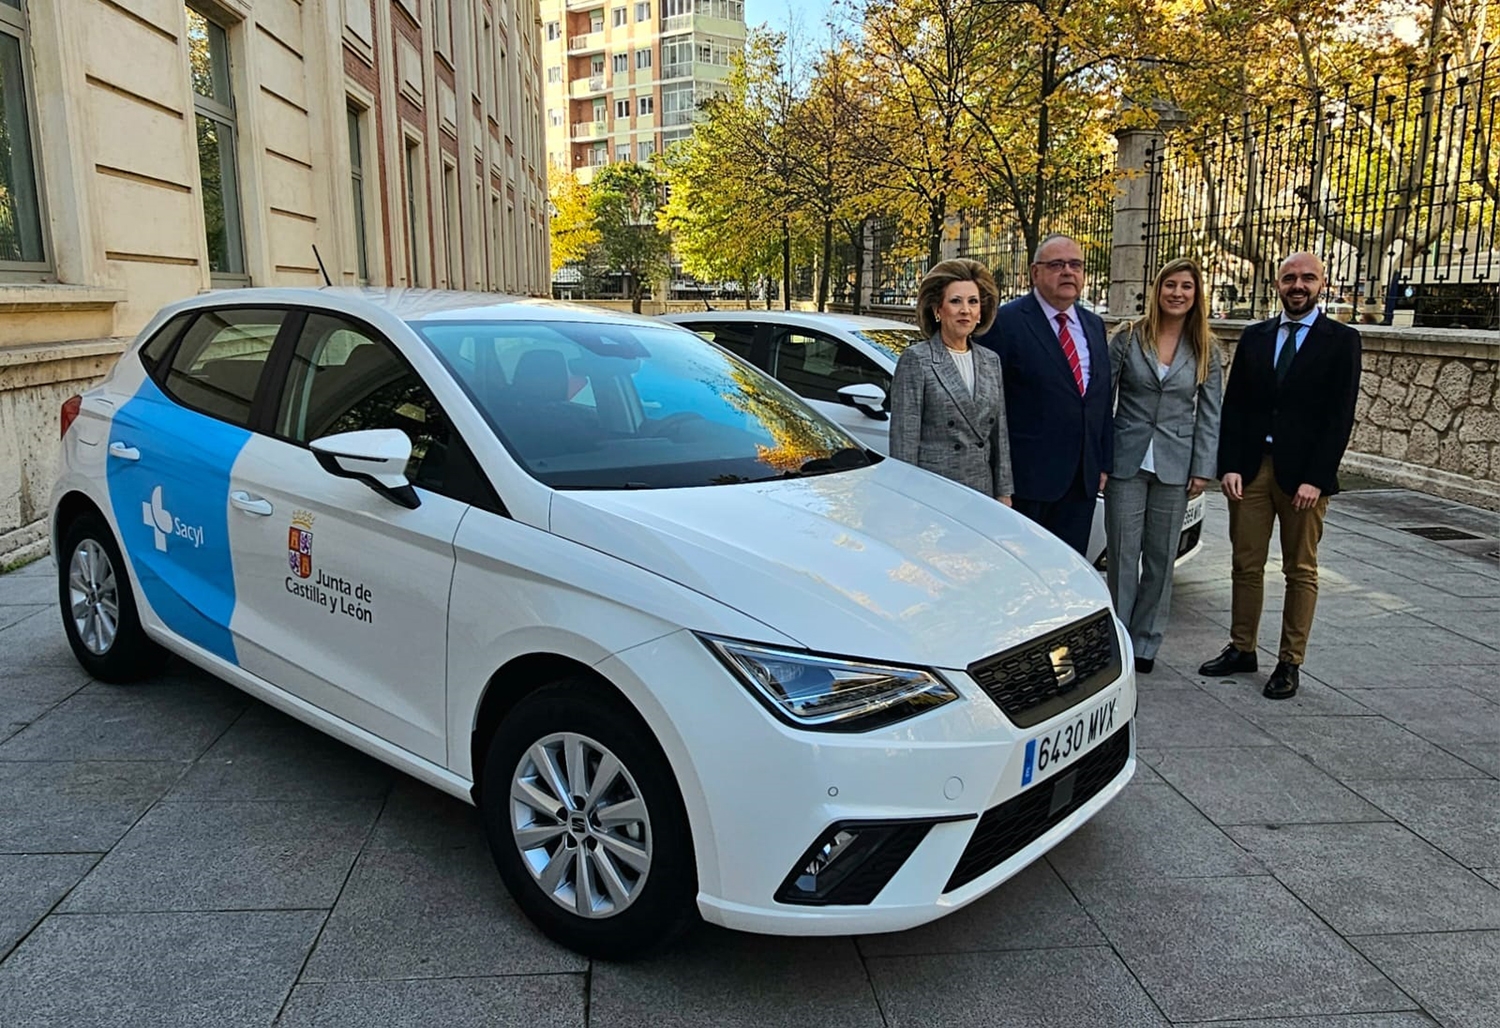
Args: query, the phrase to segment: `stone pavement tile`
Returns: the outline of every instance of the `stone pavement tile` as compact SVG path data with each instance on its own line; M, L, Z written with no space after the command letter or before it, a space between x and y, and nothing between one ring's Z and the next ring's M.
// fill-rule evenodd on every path
M1500 1024L1500 974L1500 931L1480 931L1362 937L1350 941L1381 970L1447 1028L1497 1028Z
M111 848L153 803L166 793L185 770L186 764L171 762L96 762L92 761L0 762L0 852L19 853L72 852L103 852Z
M1050 865L1045 860L1036 862L981 899L935 922L902 932L867 935L856 939L860 952L866 957L879 957L1102 945L1103 937Z
M379 808L378 800L345 803L271 802L160 803L145 815L71 894L62 909L67 913L98 912L332 908Z
M4 741L30 725L40 718L50 709L50 705L9 699L0 696L0 742Z
M8 573L0 576L0 606L51 606L58 603L58 581L55 574L37 574L23 575Z
M1465 570L1455 570L1444 573L1428 575L1424 580L1433 587L1460 597L1469 598L1489 598L1500 597L1500 582L1492 576L1477 572Z
M8 605L0 604L0 631L49 609L48 605L42 604L20 605Z
M1262 861L1283 884L1342 935L1500 928L1500 892L1400 825L1383 823L1351 825L1293 825L1272 829L1256 825L1226 829L1232 837Z
M1113 951L1098 947L868 960L869 970L887 1024L892 1028L1029 1028L1033 1026L1106 1025L1115 1028L1167 1025L1167 1021Z
M9 699L21 702L32 702L45 704L49 706L62 701L88 685L90 680L87 672L75 663L70 666L38 666L30 668L0 669L0 700Z
M1163 692L1141 695L1137 715L1137 739L1140 746L1155 749L1183 747L1260 746L1276 746L1275 740L1201 690L1168 690Z
M1161 784L1165 781L1155 772L1155 764L1159 762L1165 751L1160 750L1138 749L1136 771L1130 785L1140 785Z
M1352 781L1348 783L1353 790L1460 863L1469 867L1500 866L1500 781L1479 779L1460 781Z
M1500 778L1500 744L1479 746L1481 745L1452 745L1447 747L1454 755L1494 777Z
M1447 664L1417 664L1397 652L1366 643L1355 642L1357 630L1348 630L1337 635L1337 642L1310 642L1302 671L1343 692L1351 694L1358 690L1426 689L1442 684L1449 667L1463 666L1456 658Z
M1388 1012L1416 1008L1386 978L1270 877L1141 880L1126 887L1112 881L1087 885L1080 897L1127 965L1171 1021L1277 1017L1371 1011Z
M99 859L95 854L0 855L0 959L38 923Z
M0 669L9 669L48 665L78 666L64 635L60 612L54 607L38 608L35 613L0 630Z
M394 771L370 757L262 703L256 703L198 759L165 800L346 800L384 796L395 776Z
M1266 869L1167 784L1139 786L1134 785L1050 852L1047 859L1069 885L1112 879L1135 880L1166 877L1197 877L1264 874Z
M0 747L0 760L193 760L203 753L246 708L249 698L225 686L207 689L185 684L149 685L86 687Z
M294 989L282 1015L276 1022L278 1028L345 1028L352 1025L409 1028L491 1028L498 1025L524 1025L528 1028L584 1028L586 1013L585 981L582 973L498 978L467 978L297 985Z
M301 979L306 982L393 978L429 978L585 971L589 962L545 938L514 905L498 875L474 809L418 783L403 779L394 789L343 890Z
M703 1028L778 1028L795 1025L810 1028L880 1028L884 1023L871 984L851 938L776 938L735 933L703 926L665 952L642 962L625 964L595 962L590 978L589 1028ZM946 963L965 958L941 957Z
M1492 665L1470 665L1439 667L1427 669L1432 672L1431 685L1435 687L1454 686L1475 694L1493 704L1500 705L1500 666Z
M1155 770L1216 824L1275 823L1326 823L1388 820L1385 815L1296 754L1280 746L1243 748L1181 749L1168 752Z
M1426 623L1439 625L1449 631L1500 651L1500 615L1492 611L1423 611L1420 615Z
M1497 888L1500 888L1500 867L1490 868L1476 869L1476 873L1488 881Z
M1420 1012L1404 1013L1381 1013L1317 1016L1306 1018L1286 1018L1201 1022L1179 1022L1180 1028L1430 1028L1437 1023Z
M296 978L297 972L325 914L305 911L53 916L44 921L0 967L0 1023L10 1028L241 1028L261 1028L271 1023Z
M1451 686L1441 686L1432 688L1347 690L1348 695L1426 740L1452 752L1459 746L1484 746L1500 744L1500 704L1492 703L1467 690Z
M1351 779L1432 779L1484 777L1484 773L1382 717L1280 717L1280 704L1276 704L1262 716L1250 715L1251 720L1272 736L1335 778L1346 782Z
M1269 700L1262 694L1265 679L1270 672L1252 676L1240 676L1227 680L1203 680L1202 689L1230 709L1255 721L1262 717L1337 716L1366 716L1376 714L1344 694L1322 682L1304 667L1301 676L1301 683L1295 696L1285 700Z

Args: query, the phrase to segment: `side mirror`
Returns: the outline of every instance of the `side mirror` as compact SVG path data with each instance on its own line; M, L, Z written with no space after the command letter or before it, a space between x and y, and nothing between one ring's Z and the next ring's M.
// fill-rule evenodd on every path
M390 500L408 509L416 509L420 504L420 499L406 477L405 468L411 456L411 441L400 429L372 429L330 435L313 441L310 446L320 465L331 474L361 481Z
M869 417L876 420L887 420L888 416L885 407L887 396L885 390L877 385L869 383L856 383L841 387L837 392L841 402L860 410Z

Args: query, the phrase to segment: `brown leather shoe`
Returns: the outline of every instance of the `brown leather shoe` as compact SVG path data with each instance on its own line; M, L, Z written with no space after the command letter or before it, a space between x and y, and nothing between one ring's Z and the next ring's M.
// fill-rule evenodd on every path
M1300 683L1300 669L1298 665L1283 661L1279 661L1263 690L1263 696L1273 699L1285 699L1293 697L1298 690Z
M1202 664L1198 670L1198 674L1209 677L1217 677L1240 673L1256 671L1258 666L1256 653L1239 651L1231 643L1215 658Z

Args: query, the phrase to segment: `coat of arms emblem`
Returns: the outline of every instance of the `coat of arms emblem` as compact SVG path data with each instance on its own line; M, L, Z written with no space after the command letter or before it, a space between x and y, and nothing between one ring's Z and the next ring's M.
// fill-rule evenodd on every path
M311 550L312 534L311 529L315 516L310 512L296 509L293 513L288 538L288 555L290 572L300 578L310 578L312 571Z

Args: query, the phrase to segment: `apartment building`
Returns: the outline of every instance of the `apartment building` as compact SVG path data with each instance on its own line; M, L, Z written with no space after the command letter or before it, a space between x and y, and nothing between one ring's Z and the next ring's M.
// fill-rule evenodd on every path
M334 283L478 289L546 295L549 281L539 0L63 0L0 0L0 566L45 549L45 505L54 472L59 405L107 371L128 340L161 305L211 287L322 284L319 257Z
M689 133L697 103L724 84L733 54L743 50L746 34L743 0L542 0L545 127L549 167L560 173L571 171L587 182L597 167L617 161L643 161Z

